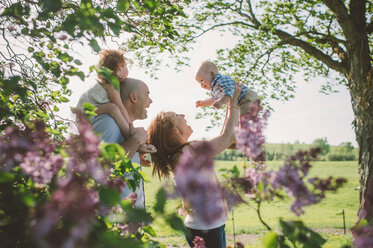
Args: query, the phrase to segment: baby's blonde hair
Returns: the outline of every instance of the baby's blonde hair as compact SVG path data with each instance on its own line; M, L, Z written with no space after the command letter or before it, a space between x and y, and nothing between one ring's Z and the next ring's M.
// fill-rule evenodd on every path
M219 71L218 70L217 66L212 62L208 60L201 62L201 66L200 66L198 71L197 74L201 72L208 72L212 71L216 74L218 74Z

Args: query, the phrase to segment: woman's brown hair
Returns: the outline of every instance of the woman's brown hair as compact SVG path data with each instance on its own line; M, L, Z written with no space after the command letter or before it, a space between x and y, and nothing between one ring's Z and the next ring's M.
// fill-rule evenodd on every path
M156 117L150 124L148 128L148 143L153 144L156 148L158 152L151 154L153 165L153 175L158 174L159 178L165 178L169 177L170 173L174 170L176 165L182 149L187 143L183 143L180 139L176 134L175 130L174 119L170 114L171 113L160 112Z
M100 52L100 56L98 66L101 67L105 67L109 69L114 73L115 75L120 68L122 66L126 63L126 59L124 56L124 51L122 50L102 50L104 51ZM97 75L101 81L105 81L105 80L101 75Z

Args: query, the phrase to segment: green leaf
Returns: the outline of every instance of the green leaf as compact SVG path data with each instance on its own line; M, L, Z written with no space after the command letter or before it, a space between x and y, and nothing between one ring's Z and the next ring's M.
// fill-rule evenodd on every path
M83 72L81 71L79 71L74 74L77 75L83 82L85 77L85 76Z
M85 113L88 117L92 117L97 116L97 113L93 111L86 111Z
M88 102L84 102L83 105L83 109L86 110L91 111L95 111L96 109L96 107L92 105L92 104Z
M315 232L304 225L302 221L284 221L280 218L280 225L284 236L294 243L298 242L304 245L302 247L306 248L321 247L326 241L321 235Z
M144 232L145 232L152 236L153 237L157 237L156 233L152 227L153 226L146 226L143 228Z
M108 23L109 28L113 31L116 36L119 36L120 35L120 31L121 29L120 25L115 24L117 23L108 22L107 25Z
M128 199L125 199L121 201L120 204L122 208L126 214L126 220L127 222L136 223L141 223L143 222L148 223L152 221L153 219L149 213L148 214L144 208L134 208L132 205L132 201Z
M81 61L76 59L75 61L74 59L74 63L78 65L82 65L82 62Z
M128 11L129 7L129 0L118 0L117 5L117 9L123 12L124 12Z
M0 171L0 183L4 183L8 182L13 181L14 177L11 173L3 172Z
M23 195L22 196L22 200L24 204L28 207L34 207L36 206L36 202L34 198L30 195L29 194L25 194Z
M163 188L159 189L156 195L156 202L153 208L154 208L154 211L160 213L164 213L164 210L166 202L166 193Z
M165 218L167 223L175 230L180 230L178 231L186 232L186 229L183 221L179 216L175 214L171 214Z
M46 130L47 132L55 135L61 135L61 133L54 129L47 127Z
M40 110L34 113L39 117L43 119L48 119L48 115L43 112Z
M61 97L58 99L62 102L67 102L71 101L67 98L62 96L63 97Z
M113 206L118 203L120 202L120 193L116 190L111 188L103 187L104 186L100 187L99 192L100 201L104 204L106 205Z
M121 237L117 234L116 233L111 231L106 231L108 232L99 232L98 235L98 244L100 244L94 247L107 247L116 248L129 247L133 248L144 247L144 245L141 240L135 239L137 238L127 237Z
M268 248L277 248L278 246L277 238L277 234L275 232L271 231L270 231L263 237L262 241L263 247Z
M111 70L105 67L101 67L103 66L96 68L97 73L103 77L112 84L115 89L119 91L119 82L118 78L114 76Z
M90 45L95 52L99 52L100 50L100 48L96 40L95 39L91 39L89 42Z
M138 171L142 178L143 178L144 182L150 182L150 180L146 173L142 171L138 170L140 171Z
M263 182L259 182L257 187L257 191L261 193L262 193L264 189L264 185Z

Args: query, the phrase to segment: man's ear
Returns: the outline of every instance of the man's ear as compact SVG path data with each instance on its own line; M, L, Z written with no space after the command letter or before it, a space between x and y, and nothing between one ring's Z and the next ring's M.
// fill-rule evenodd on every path
M212 78L216 77L215 76L215 75L214 71L209 72L211 73Z
M129 94L129 100L134 103L137 101L137 96L135 92L133 92Z

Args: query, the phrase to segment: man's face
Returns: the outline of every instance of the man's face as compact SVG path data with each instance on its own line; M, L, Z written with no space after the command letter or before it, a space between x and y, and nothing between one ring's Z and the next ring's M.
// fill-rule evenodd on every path
M147 118L147 109L150 105L152 102L151 98L149 96L150 92L148 87L145 83L141 82L139 82L139 87L137 91L136 113L136 119L143 119Z

